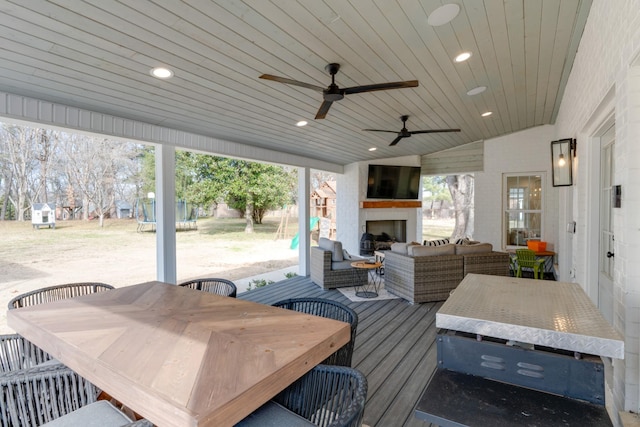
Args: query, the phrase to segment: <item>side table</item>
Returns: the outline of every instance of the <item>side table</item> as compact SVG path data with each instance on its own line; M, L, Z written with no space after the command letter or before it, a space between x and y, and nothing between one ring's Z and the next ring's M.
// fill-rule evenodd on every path
M368 275L366 282L366 284L360 286L360 290L356 289L356 296L363 298L377 298L380 283L380 279L375 271L383 265L379 262L361 261L351 262L356 279L354 283L360 283L360 281L365 281L362 275Z

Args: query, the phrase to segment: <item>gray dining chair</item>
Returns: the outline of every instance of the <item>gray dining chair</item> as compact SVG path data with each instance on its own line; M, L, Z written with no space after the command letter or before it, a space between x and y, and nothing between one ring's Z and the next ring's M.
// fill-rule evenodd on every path
M367 381L365 376L359 371L353 368L342 366L318 365L279 394L272 400L255 411L234 427L264 427L268 426L287 427L317 426L322 427L358 427L362 426L365 405L367 393Z
M4 335L0 335L0 376L10 372L22 370L38 366L47 363L51 364L57 362L51 355L38 347L18 334L8 334Z
M0 365L2 373L34 367L52 359L51 355L36 346L18 334L0 335ZM37 289L18 295L9 301L8 308L10 310L74 297L114 289L112 285L96 282L85 282L64 284Z
M322 364L330 365L351 366L358 322L358 317L356 312L350 308L336 301L326 299L325 298L296 298L279 301L273 304L273 306L319 316L345 322L350 324L350 341L322 362Z
M237 294L237 287L232 281L220 278L200 278L181 283L178 285L192 289L235 298Z
M90 294L114 289L112 285L96 282L85 282L83 283L74 283L64 284L42 288L30 291L17 296L10 300L8 304L8 310L54 301L76 297L77 296Z
M97 390L93 385L63 365L53 366L45 365L7 372L3 373L0 377L0 419L2 426L25 427L38 426L95 401L97 397Z
M3 372L0 376L0 427L33 427L45 425L49 427L87 426L98 427L152 427L151 423L144 419L136 421L132 420L121 411L105 401L97 401L100 391L91 383L69 368L52 359L35 366L22 369Z

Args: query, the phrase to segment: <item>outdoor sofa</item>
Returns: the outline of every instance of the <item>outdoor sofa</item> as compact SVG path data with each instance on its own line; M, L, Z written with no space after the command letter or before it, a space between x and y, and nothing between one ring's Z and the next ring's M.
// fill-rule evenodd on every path
M445 300L467 274L472 273L505 276L509 275L510 258L508 253L493 251L491 243L467 242L463 244L456 244L448 243L438 246L431 246L412 243L394 243L389 251L385 251L384 269L385 289L389 292L413 303L418 303Z

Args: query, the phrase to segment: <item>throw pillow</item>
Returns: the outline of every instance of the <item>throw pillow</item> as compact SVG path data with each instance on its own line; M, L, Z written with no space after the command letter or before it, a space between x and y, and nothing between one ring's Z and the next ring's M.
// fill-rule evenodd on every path
M448 238L444 239L440 239L432 240L426 242L426 246L441 246L447 244L451 243L450 242Z
M344 260L352 260L352 258L351 256L346 249L343 249L343 254Z
M455 241L455 244L458 245L469 245L470 243L470 239L466 237L464 238L460 238Z
M446 245L434 246L413 246L409 247L409 251L408 255L415 257L430 256L451 255L455 255L455 245L451 244L444 244Z

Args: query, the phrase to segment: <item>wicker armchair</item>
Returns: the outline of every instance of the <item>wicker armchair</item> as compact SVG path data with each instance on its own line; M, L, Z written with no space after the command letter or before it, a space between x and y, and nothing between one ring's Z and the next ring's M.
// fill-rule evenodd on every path
M113 286L102 283L70 283L38 289L14 297L8 304L8 309L13 309L54 301L71 298L78 296L83 295L110 290L115 288Z
M338 302L330 300L318 298L297 298L284 300L274 303L273 306L279 307L300 312L319 316L349 323L351 326L351 337L350 341L322 362L323 364L330 365L351 366L353 352L358 321L358 316L352 309Z
M46 362L52 359L51 355L39 348L23 337L17 334L10 334L8 335L0 335L0 376L10 372L31 368Z
M215 278L202 278L189 281L179 284L179 286L191 288L192 289L235 298L237 294L237 288L233 282L227 279Z
M308 425L323 427L358 427L362 425L367 389L367 381L363 374L356 369L340 366L318 365L278 395L273 401L269 402L239 423L235 427L250 427Z

